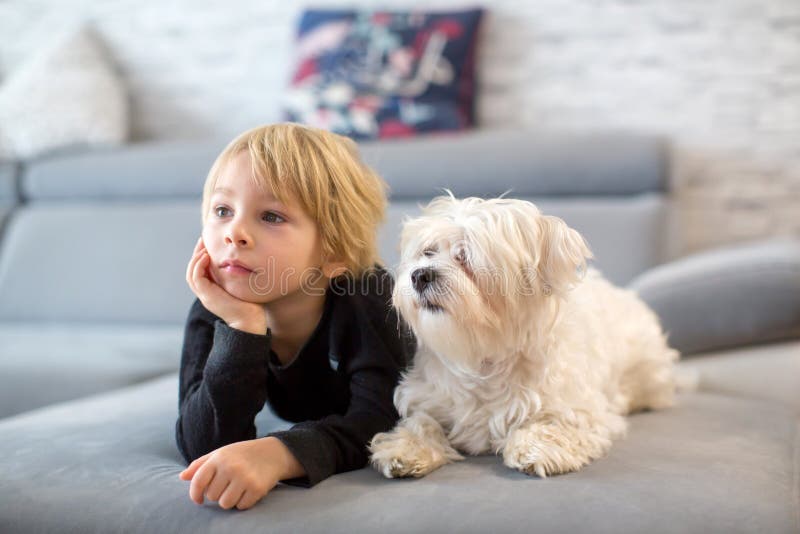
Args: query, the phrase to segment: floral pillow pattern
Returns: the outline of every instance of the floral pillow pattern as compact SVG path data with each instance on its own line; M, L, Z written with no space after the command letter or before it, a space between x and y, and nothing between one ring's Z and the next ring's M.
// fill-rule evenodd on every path
M474 124L475 71L475 49L479 24L483 13L481 9L430 13L338 10L306 10L300 20L296 49L297 60L285 103L287 119L330 130L357 139L409 136L421 132L464 129Z

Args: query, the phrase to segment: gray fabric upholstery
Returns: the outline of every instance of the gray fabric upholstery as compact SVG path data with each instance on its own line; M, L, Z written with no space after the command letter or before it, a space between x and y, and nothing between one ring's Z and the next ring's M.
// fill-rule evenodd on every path
M506 469L498 456L483 456L446 466L419 480L386 480L370 468L334 476L310 490L280 485L250 511L224 511L211 502L199 507L188 499L188 484L176 477L183 467L172 436L177 412L177 380L174 374L116 392L50 407L0 421L0 518L4 532L303 532L307 533L398 532L591 532L706 533L798 532L798 419L788 410L772 403L701 393L680 396L677 408L632 416L628 438L618 441L608 455L577 473L541 479ZM287 425L265 410L256 417L259 435Z
M662 139L637 135L605 133L592 135L558 134L543 132L477 130L465 134L423 137L361 145L364 159L382 174L390 185L393 199L414 199L435 194L436 189L451 187L456 196L497 196L509 190L514 197L574 195L580 196L630 195L666 190L665 146Z
M698 387L702 391L750 397L777 402L787 407L800 417L800 340L747 347L741 347L712 352L682 362L682 368L689 370L692 377L698 379Z
M157 324L163 322L177 324L184 320L193 297L184 280L186 265L201 229L199 198L188 201L163 202L65 203L37 202L20 209L10 222L0 247L0 320L13 321L41 320L50 321L124 322Z
M483 456L443 468L420 480L386 480L370 469L337 475L308 490L282 485L248 512L225 511L210 503L199 508L188 499L188 485L176 476L184 468L173 437L177 410L177 369L184 321L192 297L183 280L185 266L200 230L200 189L210 165L227 140L194 143L144 144L100 152L53 155L28 163L20 184L27 203L16 208L0 242L0 417L95 392L112 391L0 419L0 532L534 532L797 532L800 484L798 344L778 344L693 359L682 365L699 376L699 392L681 395L677 408L632 416L629 437L616 443L609 455L577 473L540 480L506 469L498 457ZM447 185L458 195L494 196L512 188L511 195L534 201L544 212L562 217L587 237L600 269L619 285L667 258L664 146L660 139L622 135L533 135L528 132L475 131L466 134L363 144L363 156L388 180L393 195L386 225L380 233L381 252L390 267L396 265L400 222ZM641 291L704 278L726 262L713 261L675 265L639 280ZM264 409L257 418L259 435L289 426ZM0 164L0 191L17 183ZM785 305L780 295L762 291L760 297ZM747 324L762 326L759 307ZM732 301L718 298L716 306L727 306Z
M364 159L386 179L393 199L420 199L436 195L442 187L451 187L458 196L482 195L497 196L511 189L514 196L606 195L629 195L666 190L666 181L664 141L658 138L638 135L609 133L586 135L497 130L485 130L442 136L427 136L410 139L361 143L360 148ZM21 187L24 197L33 200L81 198L142 198L198 195L211 164L226 144L227 140L213 140L205 142L142 143L123 148L46 158L30 162Z
M629 284L659 315L665 328L670 334L670 344L685 354L741 345L790 338L800 335L800 240L788 238L752 244L744 244L701 253L652 269Z
M11 215L15 206L19 203L18 185L19 167L19 163L11 160L0 160L0 239L2 239L7 222Z
M0 418L46 405L138 383L178 369L183 331L182 327L154 326L143 327L77 323L72 324L24 323L7 323L0 324L0 346L2 350L2 386L0 390Z
M21 185L22 197L28 200L59 200L114 199L133 200L168 199L174 197L200 197L203 184L211 165L229 140L216 140L189 142L147 142L137 143L118 148L87 151L42 158L31 162L27 165Z
M20 181L25 204L16 207L0 241L0 347L4 346L3 332L10 332L19 324L75 325L80 328L131 327L148 337L147 326L182 327L192 296L184 280L185 266L200 230L200 199L202 185L211 163L228 140L213 140L202 142L142 143L115 149L53 154L26 163ZM380 234L380 249L389 269L397 265L399 226L404 215L418 213L418 205L441 193L437 186L450 186L457 195L511 193L535 201L545 212L561 216L586 235L597 257L597 265L615 282L621 283L661 261L663 225L665 211L663 142L657 138L618 134L572 135L490 130L447 136L362 144L362 155L385 176L394 194L386 223ZM174 354L158 365L132 368L118 347L132 347L125 334L98 336L84 356L65 329L54 328L39 341L33 335L0 349L0 389L10 392L1 413L10 413L140 380L178 365ZM45 348L49 358L87 369L83 374L67 374L69 382L56 390L33 387L41 372L21 369L19 362ZM95 363L105 349L107 361Z
M6 223L9 218L11 214L12 210L11 208L0 207L0 239L2 239L2 234L5 228Z
M19 210L10 223L0 247L0 315L0 320L24 320L157 323L180 324L185 318L192 296L184 281L185 267L201 229L199 198L151 202L109 201L103 203L84 201L65 202L45 201L33 202ZM596 264L612 280L620 284L659 262L663 199L657 195L642 195L628 198L607 197L531 198L547 213L562 216L586 236L596 256ZM385 227L380 234L380 250L391 268L399 259L398 243L400 223L406 214L415 215L418 211L417 202L392 202Z
M17 188L17 178L19 170L19 165L17 161L4 160L0 160L0 209L16 204L18 195Z
M624 284L636 275L663 261L664 247L664 227L667 216L666 202L662 195L644 194L628 197L520 197L535 203L544 213L561 217L585 236L595 256L594 265L615 283ZM412 217L419 214L421 201L398 201L392 202L388 209L387 220L379 236L382 256L389 266L395 267L399 261L399 237L402 223L406 216Z

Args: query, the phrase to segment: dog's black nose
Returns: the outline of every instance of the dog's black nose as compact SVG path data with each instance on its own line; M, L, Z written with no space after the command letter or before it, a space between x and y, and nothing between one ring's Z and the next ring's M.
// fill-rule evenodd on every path
M411 274L412 283L414 288L417 292L421 292L436 279L436 272L431 268L420 268L413 271Z

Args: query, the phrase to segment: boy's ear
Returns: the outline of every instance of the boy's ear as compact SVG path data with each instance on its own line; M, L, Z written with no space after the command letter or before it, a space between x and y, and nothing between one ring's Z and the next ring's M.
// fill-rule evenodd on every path
M343 274L347 272L347 268L345 262L339 262L332 261L322 264L322 270L323 274L328 278L332 279Z

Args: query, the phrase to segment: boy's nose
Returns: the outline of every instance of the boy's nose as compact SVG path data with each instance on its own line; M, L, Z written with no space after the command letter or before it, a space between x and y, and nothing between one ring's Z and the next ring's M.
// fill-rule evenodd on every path
M234 244L237 246L247 246L252 243L252 239L241 225L235 225L230 228L230 230L225 237L226 244Z
M234 244L234 243L238 246L246 246L250 243L249 242L246 238L231 236L226 236L226 243L229 244Z

